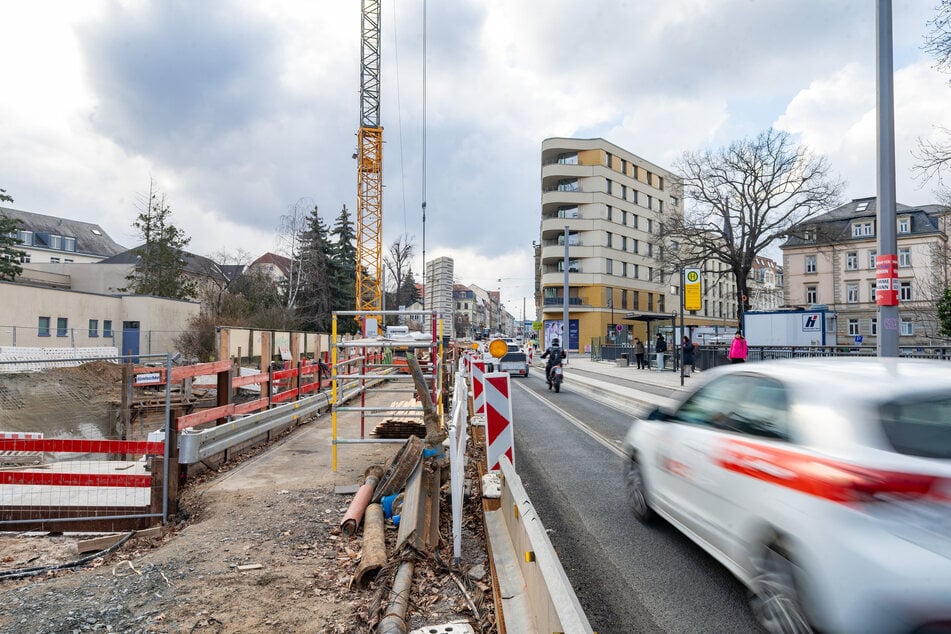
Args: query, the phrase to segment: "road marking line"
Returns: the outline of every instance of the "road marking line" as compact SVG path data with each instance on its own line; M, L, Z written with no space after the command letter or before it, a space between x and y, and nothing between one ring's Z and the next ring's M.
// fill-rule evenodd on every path
M585 423L549 401L525 387L521 385L515 384L520 389L556 411L577 428L617 455L622 458L626 456L625 452L614 444L616 442L609 439L591 428Z

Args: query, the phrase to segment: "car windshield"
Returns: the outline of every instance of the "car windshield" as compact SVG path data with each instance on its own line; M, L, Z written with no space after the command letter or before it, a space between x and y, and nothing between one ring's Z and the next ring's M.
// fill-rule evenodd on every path
M882 425L887 438L896 451L903 454L931 458L951 459L951 396L943 394L928 398L900 399L885 403L881 408Z

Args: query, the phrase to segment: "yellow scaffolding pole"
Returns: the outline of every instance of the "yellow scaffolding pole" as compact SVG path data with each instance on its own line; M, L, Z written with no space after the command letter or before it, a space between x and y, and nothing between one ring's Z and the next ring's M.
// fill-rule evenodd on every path
M336 410L338 392L337 385L337 315L333 313L330 347L331 345L331 403L332 435L332 471L337 472L337 408Z

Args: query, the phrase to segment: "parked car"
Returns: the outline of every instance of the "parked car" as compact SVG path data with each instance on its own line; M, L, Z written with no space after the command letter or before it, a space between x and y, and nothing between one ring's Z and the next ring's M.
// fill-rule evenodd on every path
M633 424L626 438L626 485L635 515L646 523L659 514L721 562L751 590L751 605L759 621L770 632L951 632L951 367L947 362L880 358L828 358L774 361L725 366L711 370L675 409L654 411Z
M517 344L509 343L507 352L499 361L499 371L507 371L510 375L529 376L529 367L528 358L526 354Z

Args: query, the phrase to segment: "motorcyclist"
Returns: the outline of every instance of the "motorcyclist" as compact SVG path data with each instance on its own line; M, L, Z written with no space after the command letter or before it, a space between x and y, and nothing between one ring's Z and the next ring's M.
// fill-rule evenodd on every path
M540 357L546 359L546 364L545 368L546 380L550 390L551 386L551 368L560 364L566 359L567 355L565 351L560 346L560 339L554 338L551 344Z

